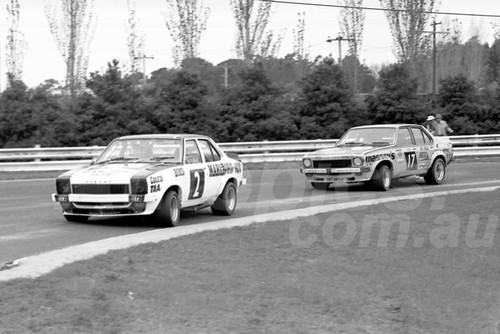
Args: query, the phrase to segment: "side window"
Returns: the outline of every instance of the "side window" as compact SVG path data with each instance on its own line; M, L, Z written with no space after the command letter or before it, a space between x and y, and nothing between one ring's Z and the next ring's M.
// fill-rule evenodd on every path
M217 149L211 144L213 143L208 142L209 145L212 152L213 158L214 156L214 161L219 161L221 160L221 156Z
M206 162L220 161L221 160L221 156L220 155L212 144L207 140L198 140L202 154L204 157Z
M422 132L424 139L425 143L429 144L432 143L432 138L426 133L422 131Z
M205 160L205 162L210 162L214 161L214 158L208 142L205 140L200 140L198 141L200 148L201 152Z
M408 128L400 128L398 131L398 138L397 142L398 146L412 146L413 144L410 132Z
M416 128L411 128L411 130L415 139L416 145L423 145L425 144L425 140L423 136L423 132L420 129Z
M187 140L185 146L186 155L185 160L186 164L188 164L201 163L202 161L200 152L196 143L194 140Z

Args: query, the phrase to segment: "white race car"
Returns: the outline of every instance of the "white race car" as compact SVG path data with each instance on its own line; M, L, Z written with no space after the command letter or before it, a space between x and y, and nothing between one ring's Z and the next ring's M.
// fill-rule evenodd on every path
M446 168L453 159L453 148L448 137L435 137L421 125L407 124L386 125L374 125L355 127L348 130L336 144L333 148L324 149L309 153L303 157L301 171L314 188L321 189L326 189L332 184L336 183L371 182L376 189L387 191L391 186L392 180L411 176L422 176L428 184L441 184L445 177Z
M152 134L127 136L114 139L96 160L89 166L66 172L56 179L56 193L52 195L53 201L60 203L64 216L68 221L85 222L90 217L150 216L156 224L167 227L178 226L181 210L196 210L210 206L214 215L231 215L236 209L238 188L247 182L243 175L243 163L236 158L229 157L210 137L198 135L170 135Z

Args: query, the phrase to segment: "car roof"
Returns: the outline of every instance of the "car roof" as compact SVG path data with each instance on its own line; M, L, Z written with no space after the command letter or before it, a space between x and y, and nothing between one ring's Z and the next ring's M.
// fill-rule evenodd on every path
M141 134L137 135L129 135L116 138L115 139L115 140L126 139L182 139L201 138L205 139L209 138L208 136L196 134Z
M399 124L382 124L366 125L354 127L351 129L373 128L397 128L407 126L421 126L417 124L401 123Z

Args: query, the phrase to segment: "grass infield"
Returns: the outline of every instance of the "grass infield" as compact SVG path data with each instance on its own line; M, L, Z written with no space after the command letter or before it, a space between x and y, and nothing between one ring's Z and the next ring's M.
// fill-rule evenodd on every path
M293 221L271 222L226 230L206 232L154 244L141 245L127 250L113 251L89 260L68 265L37 279L23 279L0 283L0 333L259 333L498 333L500 329L500 246L497 241L500 191L489 193L467 194L391 203L320 215ZM393 221L389 234L383 234L383 223ZM467 233L474 229L473 239Z

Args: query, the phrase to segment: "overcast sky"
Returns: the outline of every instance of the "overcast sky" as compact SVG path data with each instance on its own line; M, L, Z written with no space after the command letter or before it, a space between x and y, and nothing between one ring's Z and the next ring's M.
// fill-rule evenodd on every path
M36 86L47 79L64 80L65 65L49 30L42 0L20 0L21 12L20 30L24 33L27 44L25 55L23 80L30 87ZM298 12L305 12L305 45L309 50L311 60L319 55L324 56L332 55L338 59L338 43L326 43L327 37L336 37L339 32L339 8L318 7L299 5L273 4L270 27L276 31L284 31L285 35L280 51L280 57L293 52L293 30L297 27ZM97 16L97 24L91 47L89 66L89 71L104 71L109 61L116 58L123 64L128 63L126 40L125 22L128 16L126 0L95 0L94 11ZM136 0L137 14L140 21L140 28L146 35L146 54L155 58L146 62L146 72L148 73L162 67L173 67L171 48L172 43L162 15L168 8L165 0ZM206 30L202 37L200 48L201 57L209 61L215 65L227 59L236 57L235 44L235 24L228 0L203 0L205 6L211 9ZM366 11L365 32L360 57L367 65L388 63L396 61L392 51L392 41L387 21L382 11ZM441 0L438 10L444 12L453 12L500 15L500 0ZM470 18L459 16L466 37L470 37L470 26L480 28L481 36L485 42L491 43L493 34L491 23L500 20L491 18ZM5 74L6 10L7 0L0 0L0 72ZM337 4L336 0L301 0L300 2L331 4ZM364 0L364 7L380 7L378 0ZM5 88L5 75L2 75L1 89ZM443 21L446 17L439 15L436 20ZM343 54L347 49L347 45L343 45Z

